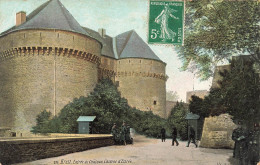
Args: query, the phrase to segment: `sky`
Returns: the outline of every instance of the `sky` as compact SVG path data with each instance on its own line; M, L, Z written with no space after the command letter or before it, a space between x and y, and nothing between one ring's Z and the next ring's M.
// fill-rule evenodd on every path
M147 43L148 25L148 0L60 0L61 2L79 23L80 25L97 31L100 27L106 29L106 34L112 37L114 37L124 32L134 29L143 40ZM186 101L186 92L194 90L209 90L212 80L204 81L200 81L193 73L186 71L180 71L180 67L182 66L182 62L178 58L173 45L149 45L150 47L161 60L167 63L166 69L166 73L169 77L166 83L166 87L167 91L176 91L180 100ZM25 11L28 15L35 9L48 0L0 0L0 33L15 25L15 14L20 11Z

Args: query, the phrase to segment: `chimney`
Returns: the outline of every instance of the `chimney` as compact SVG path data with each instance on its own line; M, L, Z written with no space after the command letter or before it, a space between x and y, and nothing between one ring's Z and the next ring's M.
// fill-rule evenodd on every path
M106 34L106 30L102 28L100 29L98 29L98 31L101 37L102 36L104 38Z
M24 23L25 21L26 23L26 12L22 11L21 11L17 13L16 14L16 26L18 26Z

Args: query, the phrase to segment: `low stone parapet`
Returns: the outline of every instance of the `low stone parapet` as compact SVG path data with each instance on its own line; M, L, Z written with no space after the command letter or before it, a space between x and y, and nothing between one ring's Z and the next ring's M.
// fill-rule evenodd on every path
M65 134L62 136L60 136L53 134L47 137L19 138L0 138L0 163L2 165L15 163L32 161L46 158L60 156L66 154L82 151L95 148L113 145L114 143L111 135L80 135L68 136L71 134Z

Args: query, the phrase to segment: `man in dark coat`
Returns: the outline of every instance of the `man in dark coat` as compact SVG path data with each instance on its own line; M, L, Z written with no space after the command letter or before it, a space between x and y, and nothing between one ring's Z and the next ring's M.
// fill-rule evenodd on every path
M234 150L233 152L233 156L234 158L239 160L240 164L242 165L246 164L248 155L248 134L247 130L242 127L241 122L238 122L238 128L235 129L232 134L232 140L236 141L235 142Z
M190 134L189 133L188 143L186 147L189 147L190 142L192 141L192 144L193 142L196 147L197 149L197 145L195 139L195 132L193 128L194 127L189 126Z
M121 133L120 131L121 137L120 139L122 143L123 142L124 145L126 145L126 139L127 129L126 124L124 121L121 127Z
M245 131L242 127L241 122L238 122L238 127L233 131L232 136L232 140L236 141L235 142L233 154L234 159L235 158L240 158L241 156L241 148L243 143L242 143L245 139L246 138L245 135Z
M172 138L172 146L174 146L174 142L176 142L176 146L180 145L179 144L177 140L177 131L176 127L173 127Z
M117 138L116 140L116 137L118 133L117 126L115 122L111 130L111 134L113 135L113 139L116 145Z
M165 135L166 131L163 127L161 130L161 136L162 142L165 142Z
M256 123L254 125L254 130L250 131L248 141L248 165L256 165L260 160L259 156L260 144L259 145L260 135L259 125L260 124Z
M126 141L127 145L129 142L131 145L131 140L130 129L130 125L128 124L126 128L127 132L126 133Z

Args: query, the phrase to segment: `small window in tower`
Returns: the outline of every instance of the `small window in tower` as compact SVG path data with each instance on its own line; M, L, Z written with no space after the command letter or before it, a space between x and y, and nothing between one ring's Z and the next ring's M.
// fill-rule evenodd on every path
M108 60L106 59L104 59L104 65L107 65L108 64Z
M129 62L130 64L130 59Z
M154 105L158 104L157 103L156 99L154 102Z
M120 65L120 60L119 63Z
M141 59L140 62L141 64Z

